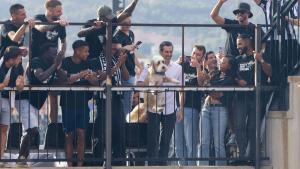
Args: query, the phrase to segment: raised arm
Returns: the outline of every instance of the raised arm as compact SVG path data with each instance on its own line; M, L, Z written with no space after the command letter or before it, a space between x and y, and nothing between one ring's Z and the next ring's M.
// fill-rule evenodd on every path
M132 15L133 12L138 2L138 0L133 0L132 3L127 6L122 13L120 13L117 17L118 22L120 22L124 20L126 18Z
M223 24L225 23L225 19L219 15L219 12L223 4L224 3L228 0L218 0L217 4L215 5L210 14L211 18L213 19L216 24Z
M86 37L90 34L95 32L96 31L100 31L98 30L106 25L106 23L102 21L95 21L93 24L95 25L92 25L92 23L86 23L91 25L88 28L88 26L81 28L82 29L78 32L77 36L81 38L82 37ZM101 31L100 34L104 34L103 35L106 33L104 28L102 33Z
M33 27L35 23L34 20L29 20L23 24L17 31L18 32L14 32L12 31L8 32L8 37L13 41L17 43L20 43L22 37L25 33L27 26L32 27Z

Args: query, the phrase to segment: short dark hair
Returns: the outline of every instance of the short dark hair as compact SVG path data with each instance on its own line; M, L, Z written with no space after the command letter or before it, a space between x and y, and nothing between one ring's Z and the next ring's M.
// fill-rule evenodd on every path
M162 52L164 47L167 46L171 46L173 49L173 45L172 42L168 41L163 41L159 46L159 51Z
M254 39L251 35L247 34L238 34L237 39L240 39L249 40L250 42L251 47L254 47L254 43L255 45L254 40Z
M198 49L199 51L203 51L204 55L206 53L206 49L205 46L201 45L194 45L194 48Z
M205 55L205 60L208 60L208 55L213 54L215 53L212 51L208 51Z
M16 13L19 11L17 10L24 9L24 6L21 4L12 4L14 5L10 6L9 11L11 15Z
M228 54L224 56L228 59L228 63L230 66L230 70L226 73L232 74L230 75L234 75L235 72L234 72L236 69L236 62L234 56L230 54Z
M15 46L9 46L9 48L8 46L4 52L3 57L4 55L4 61L6 61L10 59L14 59L18 57L21 53L21 49L19 47Z
M53 43L46 43L44 44L40 47L39 54L42 55L46 52L51 48L57 48L57 45Z
M72 45L73 50L74 50L81 47L88 46L88 43L86 41L82 40L76 40Z
M47 0L45 3L45 7L46 9L53 8L58 7L56 6L60 6L63 4L58 0Z

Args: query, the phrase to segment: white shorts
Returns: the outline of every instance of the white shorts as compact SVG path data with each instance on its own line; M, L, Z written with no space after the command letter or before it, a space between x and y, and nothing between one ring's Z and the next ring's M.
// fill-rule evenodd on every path
M28 100L24 99L25 100L16 100L15 102L15 106L19 114L21 122L22 122L23 128L24 131L28 129L29 128L38 127L38 110L30 104ZM11 107L9 99L3 98L1 98L0 101L1 106L0 115L0 124L5 125L10 125L11 121Z

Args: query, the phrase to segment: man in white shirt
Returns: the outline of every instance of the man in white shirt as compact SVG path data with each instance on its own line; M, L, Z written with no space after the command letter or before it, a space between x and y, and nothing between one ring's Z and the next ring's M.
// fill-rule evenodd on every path
M165 109L161 112L153 112L147 111L148 120L147 139L147 150L148 158L159 158L163 160L158 163L150 160L149 161L148 165L167 165L163 158L167 158L168 156L170 142L175 125L176 119L176 111L175 92L166 92ZM183 85L182 78L182 67L178 64L172 61L171 62L173 51L173 44L167 41L163 41L159 46L160 54L164 59L165 63L168 67L165 76L177 79L180 83L180 85ZM180 107L177 113L177 121L181 121L183 118L183 95L181 92L179 97ZM146 85L142 82L144 82L148 75L148 70L145 68L141 74L140 78L138 80L138 85ZM164 86L170 86L175 84L169 83L163 83Z

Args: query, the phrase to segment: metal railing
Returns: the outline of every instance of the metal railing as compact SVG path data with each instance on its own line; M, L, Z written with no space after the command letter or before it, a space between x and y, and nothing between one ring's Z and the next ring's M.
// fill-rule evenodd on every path
M183 159L179 158L138 158L140 157L134 158L113 158L112 141L112 122L113 118L112 116L113 98L116 92L132 91L141 92L153 91L174 92L184 91L185 92L189 91L192 92L199 91L206 92L211 91L234 92L255 92L255 108L256 115L255 119L256 123L255 130L256 145L255 150L255 168L260 169L260 160L267 159L267 155L264 157L261 156L261 99L261 91L271 91L278 90L279 85L269 86L262 86L260 74L261 70L261 66L255 66L255 85L247 87L238 87L234 86L226 87L202 87L194 86L196 87L176 86L162 86L158 87L148 86L140 87L142 86L113 86L111 82L112 75L111 71L112 63L111 47L112 39L112 26L119 25L122 24L115 24L108 22L107 25L107 37L106 54L108 63L107 70L107 82L105 87L93 86L72 87L70 86L29 86L24 88L24 90L33 91L88 91L99 92L106 95L105 104L105 145L105 158L86 158L85 160L89 162L94 162L105 161L105 167L109 169L115 161L129 162L148 161L179 161ZM185 28L190 27L224 27L228 26L241 27L238 25L225 25L203 24L131 24L131 26L167 27L177 27L181 28L182 44L182 57L185 53L184 49L185 43L184 39L185 35ZM188 158L183 158L188 161L195 161L224 160L228 161L238 159L249 160L249 158L238 157L236 158L227 157L223 158L200 158L202 157ZM256 43L255 47L256 51L260 51L261 47L261 28L265 25L256 25ZM45 162L56 161L66 161L66 158L44 159L37 158L28 160L29 161ZM1 159L1 161L14 162L19 161L15 159L10 159ZM69 25L80 26L86 23L70 23ZM5 90L15 91L15 88L5 88ZM39 24L47 25L51 23L36 23ZM47 158L50 151L46 150ZM31 62L31 56L29 56L29 62ZM184 75L182 73L182 79L184 79ZM95 104L93 98L93 107ZM60 151L55 150L57 154ZM76 161L76 157L72 160ZM29 41L33 40L30 37ZM261 65L256 62L256 65ZM1 21L0 24L4 24ZM95 122L93 117L93 123ZM29 34L31 35L31 30ZM39 155L39 148L38 153Z

